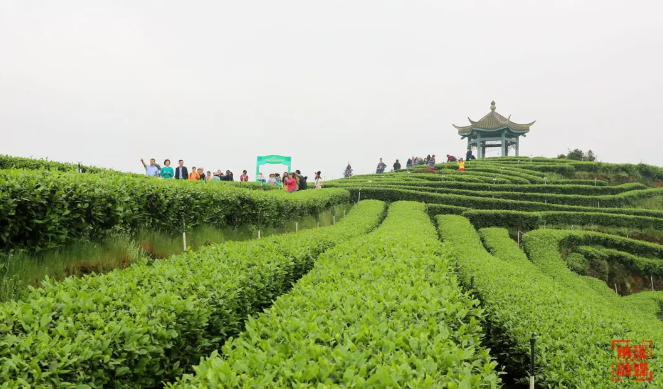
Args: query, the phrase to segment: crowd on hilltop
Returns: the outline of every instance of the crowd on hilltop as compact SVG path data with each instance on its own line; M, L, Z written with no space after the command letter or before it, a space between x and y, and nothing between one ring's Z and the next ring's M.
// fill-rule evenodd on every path
M172 168L170 159L165 159L163 167L159 166L153 157L147 165L143 159L141 160L146 172L147 176L157 177L165 179L174 179L194 181L234 181L234 176L232 172L228 170L224 173L220 169L215 172L207 171L206 174L203 167L192 167L190 173L185 165L183 160L178 160L178 167ZM270 173L267 180L260 172L256 180L262 184L273 185L286 188L290 192L308 189L307 176L302 176L300 171L296 169L295 173L284 172L282 177L279 173ZM315 173L315 188L322 188L323 182L320 171ZM240 182L249 182L249 177L245 169L240 176Z
M172 168L170 159L165 159L163 168L157 164L154 158L151 158L148 166L142 158L141 161L146 171L145 175L167 179L175 179L195 181L234 181L234 176L232 172L227 169L225 173L220 169L215 172L205 171L203 167L192 167L190 173L183 160L178 160L178 167ZM248 181L247 171L245 169L240 177L240 181Z
M423 158L413 156L409 158L406 163L406 168L409 168L417 166L428 166L430 172L435 170L436 158L434 154L430 156L430 154ZM465 160L464 158L457 159L455 156L447 154L446 162L451 163L456 162L458 165L458 171L465 171L465 161L476 159L469 147L468 147ZM387 166L383 161L381 157L376 168L376 174L383 174ZM401 164L397 158L393 166L393 171L397 171L402 168ZM352 170L349 163L344 176L344 177L348 177L352 175Z
M264 184L266 184L285 187L289 192L295 192L295 191L308 189L308 176L303 176L300 170L297 170L293 173L284 172L282 176L278 173L270 173L268 178L265 178L263 174L259 172L258 181ZM320 171L316 171L314 179L314 184L316 189L322 188L323 180Z

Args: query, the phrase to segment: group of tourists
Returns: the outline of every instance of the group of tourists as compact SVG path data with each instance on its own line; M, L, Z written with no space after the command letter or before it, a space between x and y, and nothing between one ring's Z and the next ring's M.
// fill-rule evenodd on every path
M414 166L423 165L429 165L429 171L434 171L434 167L436 160L434 153L433 155L428 155L424 158L414 157L408 158L406 165L406 169ZM398 169L396 169L396 164L394 164L394 171L400 169L400 164L396 159Z
M417 166L423 166L427 165L431 172L435 170L436 156L430 154L423 158L413 156L409 158L406 163L406 168L409 168ZM466 154L466 158L457 159L455 156L447 154L446 162L450 163L454 162L458 164L458 171L465 171L465 161L476 159L472 152L471 148L468 148ZM378 174L384 173L386 166L381 157L376 170L377 175ZM401 169L401 164L397 158L393 166L393 171L397 171ZM348 178L348 175L344 176Z
M224 173L220 169L215 172L205 171L203 167L192 167L190 173L184 165L184 161L180 159L177 167L172 168L170 159L165 159L163 168L157 164L154 158L150 159L148 166L141 157L141 161L146 171L145 175L167 179L177 179L195 181L234 181L234 176L232 172L228 170ZM247 171L245 169L240 177L240 181L248 181Z
M270 173L268 179L265 179L264 175L260 172L258 176L258 181L264 184L266 184L285 187L289 192L294 192L308 189L308 177L301 174L300 170L297 170L293 173L284 172L282 176L278 173ZM315 188L318 189L322 188L323 182L320 171L315 172Z
M206 174L203 167L192 167L191 172L184 165L184 161L179 159L179 165L173 168L169 159L165 159L163 168L156 163L155 158L151 158L148 166L142 158L141 161L148 176L158 177L166 179L180 179L194 181L234 181L234 177L232 172L228 170L224 173L219 169L215 172L207 171ZM258 178L258 182L285 187L289 192L293 192L308 189L307 176L302 176L300 170L297 170L293 173L284 172L282 177L279 173L271 173L267 180L260 172ZM320 170L315 173L315 189L322 188L323 181ZM246 182L250 181L246 170L244 169L239 181Z

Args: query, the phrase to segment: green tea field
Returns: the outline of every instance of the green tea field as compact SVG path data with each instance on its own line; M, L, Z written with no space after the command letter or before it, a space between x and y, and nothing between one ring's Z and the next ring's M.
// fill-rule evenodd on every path
M70 164L0 156L0 290L14 288L0 301L0 388L528 388L533 379L535 388L663 388L663 359L657 351L663 337L663 169L653 166L520 157L488 158L466 162L464 172L454 163L439 163L431 173L427 166L326 181L323 188L295 192L256 183L175 181ZM110 250L107 242L120 236L132 250L130 260L81 273L65 274L50 253L92 244L100 255ZM199 239L201 244L155 256L146 232L161 233L180 247L183 233L223 237ZM8 274L18 260L31 264L31 272ZM241 239L229 239L227 234L248 231ZM86 264L84 252L70 261Z

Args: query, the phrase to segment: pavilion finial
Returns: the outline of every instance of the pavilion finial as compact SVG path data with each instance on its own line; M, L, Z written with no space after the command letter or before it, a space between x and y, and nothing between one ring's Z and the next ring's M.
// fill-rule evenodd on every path
M491 111L495 111L496 107L496 105L494 99L491 103L491 108L490 106Z

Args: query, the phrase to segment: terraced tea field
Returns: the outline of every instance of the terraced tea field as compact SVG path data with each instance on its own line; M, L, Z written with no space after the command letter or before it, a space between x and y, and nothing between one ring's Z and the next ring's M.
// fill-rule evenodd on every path
M72 172L71 166L52 165L53 171L38 171L39 162L15 160L0 173L3 248L45 249L84 234L100 234L109 229L175 225L184 216L189 223L216 223L220 225L275 224L286 216L296 218L348 202L356 203L346 218L331 226L247 241L216 244L161 260L136 262L125 269L49 282L0 307L0 387L129 388L307 388L473 388L528 387L533 337L535 387L594 388L633 387L663 387L663 362L655 349L663 339L663 188L659 187L663 169L645 165L623 165L538 158L508 157L471 161L461 173L454 164L437 164L434 172L417 168L379 175L367 175L326 182L325 189L289 194L284 191L156 180L90 168L87 173ZM630 376L615 384L613 366L624 361L613 348L613 340L653 341L653 355L632 355ZM212 206L211 214L201 213L195 201Z

